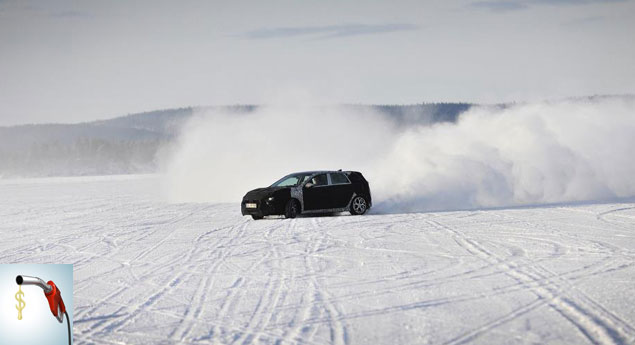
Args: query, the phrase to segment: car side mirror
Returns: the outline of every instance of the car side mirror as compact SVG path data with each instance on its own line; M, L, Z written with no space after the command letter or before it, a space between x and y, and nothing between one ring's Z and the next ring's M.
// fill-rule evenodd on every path
M306 183L305 185L305 189L306 187L307 189L313 187L314 185L315 184L308 182L310 183Z

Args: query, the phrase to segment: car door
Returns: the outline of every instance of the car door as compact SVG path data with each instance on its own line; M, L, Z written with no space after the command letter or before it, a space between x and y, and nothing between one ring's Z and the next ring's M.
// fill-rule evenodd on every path
M310 179L303 187L303 196L304 210L310 211L315 210L326 209L329 203L328 199L329 191L329 187L327 173L319 174Z
M329 192L330 204L331 204L329 208L343 208L347 206L352 197L353 191L353 187L351 183L344 173L330 173L330 183Z

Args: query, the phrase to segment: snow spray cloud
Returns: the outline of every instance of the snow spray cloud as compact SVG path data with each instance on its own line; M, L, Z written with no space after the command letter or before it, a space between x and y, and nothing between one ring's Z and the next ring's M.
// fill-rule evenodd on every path
M247 112L224 112L212 109L200 111L185 125L177 145L168 151L165 173L166 178L164 186L170 201L207 201L220 202L240 200L247 190L269 185L288 173L298 171L332 169L369 169L374 161L372 157L386 153L386 139L382 139L394 132L390 121L373 112L345 111L340 107L296 106L266 106Z
M635 196L635 98L614 97L514 105L507 107L473 107L461 115L456 123L418 124L399 125L388 116L364 107L262 107L251 113L210 113L203 111L192 119L185 128L176 146L171 149L165 164L165 187L170 201L237 201L249 189L268 185L286 173L314 169L361 170L371 183L376 212L403 212L481 208L613 199Z

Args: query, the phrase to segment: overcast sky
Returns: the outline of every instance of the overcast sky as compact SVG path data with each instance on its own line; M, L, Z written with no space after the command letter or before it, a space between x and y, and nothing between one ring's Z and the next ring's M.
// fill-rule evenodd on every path
M292 102L298 97L322 104L346 103L399 104L442 101L501 102L602 94L635 93L635 1L564 0L424 1L299 0L289 1L128 1L0 0L0 125L49 122L80 122L157 109L197 105L252 104Z

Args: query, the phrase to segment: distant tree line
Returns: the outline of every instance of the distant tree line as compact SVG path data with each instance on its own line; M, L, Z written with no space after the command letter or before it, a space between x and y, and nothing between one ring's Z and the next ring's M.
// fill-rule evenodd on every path
M43 143L34 143L25 148L10 150L0 150L0 176L4 177L65 176L115 174L148 173L157 171L156 153L166 140L126 140L114 141L92 138L80 138L67 145L58 141Z

